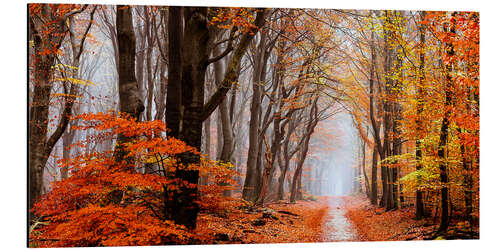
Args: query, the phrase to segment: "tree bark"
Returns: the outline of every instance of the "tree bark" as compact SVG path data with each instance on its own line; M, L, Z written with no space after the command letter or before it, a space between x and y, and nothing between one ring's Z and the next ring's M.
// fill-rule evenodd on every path
M291 191L290 198L290 203L294 203L297 197L297 192L299 188L298 185L298 181L299 177L302 173L302 169L309 149L309 143L315 128L318 122L318 110L317 103L319 98L316 96L312 104L310 113L308 123L305 129L305 139L302 145L301 155L299 157L297 168L294 174L293 178Z
M371 195L370 187L370 183L366 172L366 143L362 138L362 170L365 182L365 192L368 198L370 199Z
M208 27L208 7L184 7L184 17L185 31L181 33L180 9L177 14L170 12L169 17L169 26L177 27L176 32L169 28L169 38L175 39L175 37L183 36L183 41L173 45L169 43L169 59L177 60L182 65L181 74L174 77L178 83L172 92L169 88L167 94L167 125L172 127L170 134L182 140L188 145L200 150L201 143L202 123L217 107L223 99L237 77L237 71L243 55L249 43L257 31L265 23L265 12L259 11L254 23L257 28L252 28L252 32L244 34L228 65L222 84L210 98L208 102L204 104L205 73L208 65L220 59L209 59L210 52L208 46L211 40L211 36ZM178 168L174 175L178 181L190 184L186 186L181 186L178 192L174 193L167 205L167 210L170 217L177 224L183 225L190 229L195 229L199 208L196 202L197 196L197 185L199 177L199 170L187 170ZM185 153L180 156L183 165L198 164L200 159L198 155L191 153ZM180 102L171 95L182 97L182 102L179 108L169 109L169 102L175 106ZM172 52L178 50L182 43L182 56L171 57ZM169 74L175 63L169 62ZM172 82L169 78L169 87ZM172 119L169 124L168 118Z
M423 86L425 78L425 50L424 52L425 44L425 26L420 24L419 29L420 50L419 53L419 70L418 74L419 78L419 85L417 88L417 109L416 120L417 138L415 143L416 147L415 151L416 165L416 170L418 171L422 169L422 150L421 141L422 131L421 117L423 110ZM423 194L421 190L417 189L416 194L416 219L418 220L422 219L425 215L423 200ZM425 17L425 13L424 10L421 14L421 22ZM417 182L420 182L421 178L417 178Z
M227 102L227 98L225 98L220 104L218 108L219 110L220 119L222 134L222 146L218 160L227 163L231 163L233 150L233 136L232 125L229 112ZM216 86L219 86L223 79L223 69L224 67L222 59L214 63L215 78ZM225 190L223 194L224 196L228 197L232 194L230 190ZM217 55L221 53L218 47L214 49L214 54Z
M183 50L183 30L182 15L183 7L169 6L168 21L168 75L167 92L165 116L165 120L169 136L178 138L180 126L180 122L182 118L181 107L181 83L182 71L181 58Z
M371 192L370 199L372 204L375 205L377 204L378 200L378 185L377 180L378 178L377 173L378 168L377 170L378 161L377 163L378 157L378 153L376 147L373 148L372 157L372 166L371 171L372 169L371 176L372 181L371 184Z
M449 209L448 205L449 201L448 184L448 164L447 162L445 148L448 141L448 132L452 101L452 93L453 79L452 75L453 65L451 61L445 61L444 65L446 71L445 90L445 99L444 114L441 126L438 152L438 156L440 160L439 164L440 178L442 187L441 190L441 212L440 225L437 232L445 233L449 225ZM451 24L447 25L443 25L443 31L451 35L455 35L455 26L454 21L455 12L452 16ZM450 57L454 56L454 44L448 41L445 45L446 55Z
M120 112L125 113L137 120L142 112L144 111L144 107L135 74L136 43L132 19L132 11L130 6L119 6L117 8L116 24L117 30L119 56L118 67L118 81ZM126 152L123 147L124 144L129 142L133 139L120 134L117 140L117 144L114 154L116 161L126 160L130 164L133 159L125 159Z
M51 4L42 4L40 14L45 18L32 18L34 14L29 12L28 20L29 24L28 34L34 45L32 54L29 58L29 64L33 65L30 71L33 77L33 95L29 110L28 136L28 159L29 173L28 177L29 189L29 209L33 208L33 204L38 201L43 191L44 182L43 177L46 163L55 145L66 129L68 124L74 102L73 97L76 93L77 88L72 84L68 98L66 98L62 114L59 122L54 133L47 135L50 97L52 86L53 65L55 64L56 53L44 53L44 51L50 51L58 49L69 30L66 23L69 18L85 10L87 5L75 11L68 13L61 17L54 17ZM91 20L83 37L80 42L78 54L72 57L79 58L83 49L83 45L87 34L90 29L92 22L95 7L91 14ZM56 36L43 34L48 31L51 34L59 34ZM31 220L32 213L28 214Z
M250 110L249 137L249 144L246 174L243 191L243 198L249 201L254 199L255 197L257 186L257 166L259 146L258 144L259 138L258 138L260 122L261 110L262 81L261 76L261 72L264 66L264 53L266 41L266 37L265 33L261 33L259 47L259 51L257 54L254 67L254 71L252 85L253 92Z
M151 26L151 19L156 17L149 15L146 6L144 6L144 25L145 37L147 41L146 58L146 65L147 85L146 108L147 106L146 113L146 120L151 122L152 118L153 102L154 80L154 76L157 68L153 71L152 60L153 47L155 43L155 39L153 38L152 29L156 28ZM158 67L158 64L155 65Z
M385 94L392 94L391 89L393 86L393 81L390 77L393 58L393 52L390 39L393 39L393 32L390 27L392 26L392 11L385 10L385 14L384 27L388 27L384 29L384 67L385 83L384 90ZM383 98L383 127L384 137L383 150L384 154L380 157L383 162L387 157L391 157L393 153L391 149L392 139L390 135L393 129L393 103L387 98ZM381 204L385 205L387 211L395 208L395 203L393 191L394 180L393 169L388 167L384 162L382 166L383 198Z

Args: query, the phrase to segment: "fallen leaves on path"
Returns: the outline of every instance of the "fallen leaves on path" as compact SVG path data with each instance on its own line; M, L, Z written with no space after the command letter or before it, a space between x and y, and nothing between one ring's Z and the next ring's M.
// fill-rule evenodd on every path
M294 204L282 202L270 204L263 208L235 210L230 213L224 214L203 213L199 215L197 226L196 233L202 244L214 244L257 243L287 243L310 242L323 242L322 232L324 221L328 212L328 203L326 198L321 197L316 201L298 201Z
M346 215L351 221L356 228L361 241L390 241L413 240L420 240L432 233L435 226L427 220L414 221L414 210L411 208L404 208L392 211L385 211L385 208L381 208L371 205L369 201L360 197L345 196L344 199L347 212Z

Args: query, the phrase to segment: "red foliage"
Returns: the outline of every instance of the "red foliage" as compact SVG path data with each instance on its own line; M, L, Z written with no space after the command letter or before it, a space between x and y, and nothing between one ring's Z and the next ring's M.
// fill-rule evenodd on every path
M203 209L219 209L234 200L223 199L221 192L220 182L230 183L233 170L224 165L218 165L214 162L203 161L199 166L182 166L176 162L178 155L189 151L197 153L195 149L174 138L167 138L159 136L165 132L165 124L160 121L138 122L127 115L100 114L83 114L72 119L83 119L84 125L73 128L84 130L93 129L104 135L91 137L75 146L85 147L91 142L97 142L120 135L134 138L122 148L127 154L128 159L136 159L131 163L116 160L112 152L97 152L83 153L68 160L59 162L59 167L67 167L73 172L69 178L52 183L51 191L45 195L35 204L33 212L49 224L33 231L30 236L34 246L49 247L151 245L187 243L193 237L193 233L167 219L165 204L169 199L164 197L164 192L178 189L182 184L169 176L177 168L189 168L202 169L203 174L210 176L211 181L208 187L201 188ZM152 164L157 165L157 171L152 173L141 171Z

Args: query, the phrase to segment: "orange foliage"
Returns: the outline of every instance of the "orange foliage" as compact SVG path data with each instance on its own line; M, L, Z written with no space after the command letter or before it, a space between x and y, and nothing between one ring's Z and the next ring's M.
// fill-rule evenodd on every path
M40 40L42 44L40 51L36 51L42 56L53 55L58 53L60 43L54 41L55 39L62 40L66 34L66 31L64 23L69 15L79 9L82 5L74 4L53 4L31 3L28 4L29 14L31 18L38 18L36 22L41 24L39 25L35 25L38 30L37 36L40 36Z
M132 163L125 161L117 162L112 152L97 152L83 153L68 160L59 162L59 167L68 167L73 173L68 179L52 183L51 191L45 195L35 204L33 212L49 224L31 232L30 238L33 246L45 247L108 246L179 244L186 243L194 237L191 232L167 219L165 204L169 200L164 194L185 185L170 177L174 170L182 167L200 169L202 174L209 176L209 184L201 188L201 209L214 210L227 206L236 199L220 197L222 190L229 187L221 187L219 183L231 183L230 179L234 171L227 166L205 161L196 166L181 166L176 162L179 155L188 151L197 153L195 149L174 138L155 137L165 132L165 124L160 121L138 122L129 116L99 113L79 115L71 119L82 119L85 124L74 128L83 130L92 129L102 133L106 136L92 137L74 146L85 147L92 141L97 142L120 134L134 139L122 146L128 157L136 160ZM159 169L151 174L141 170L148 165L156 164Z
M225 214L213 214L203 213L199 215L198 219L197 228L195 232L198 238L205 239L201 242L205 244L238 243L287 243L310 242L320 242L324 241L322 232L328 209L327 200L322 198L318 201L299 201L295 204L279 203L269 204L269 207L262 210L252 211L236 210L231 213ZM270 209L274 218L263 218L263 211ZM264 221L266 225L260 226L251 223L259 219ZM285 214L276 211L285 211L296 215ZM220 235L227 235L227 239L220 238Z
M217 13L213 16L210 21L210 25L216 25L220 28L230 29L234 26L235 27L241 27L244 32L253 32L251 31L257 27L253 23L255 18L252 14L252 8L232 7L227 8L216 8L215 12Z
M434 225L425 220L417 221L413 219L415 213L414 209L404 208L397 210L385 212L385 208L373 207L369 201L364 198L358 197L344 197L346 204L346 215L356 228L361 241L399 241L409 239L423 240L424 236L434 231Z

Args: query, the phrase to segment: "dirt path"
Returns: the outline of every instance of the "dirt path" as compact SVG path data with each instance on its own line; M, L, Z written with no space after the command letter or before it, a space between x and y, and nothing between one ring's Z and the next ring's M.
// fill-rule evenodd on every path
M356 230L351 223L345 216L346 211L344 207L344 200L342 196L335 196L330 198L329 220L326 223L325 236L325 241L355 241L358 239Z

